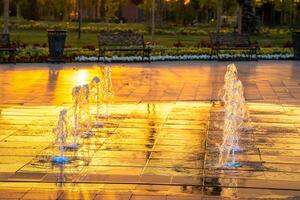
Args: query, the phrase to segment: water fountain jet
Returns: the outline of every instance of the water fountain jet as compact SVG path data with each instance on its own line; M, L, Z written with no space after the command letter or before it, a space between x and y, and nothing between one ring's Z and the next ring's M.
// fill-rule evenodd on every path
M109 117L109 112L108 108L109 98L111 96L112 88L111 71L111 67L109 66L105 66L104 69L104 74L105 80L104 84L105 98L105 104L106 102L105 107L106 105L105 110L105 118L108 119Z
M72 133L73 138L72 143L67 146L68 149L77 149L79 148L79 144L77 144L79 120L79 108L78 108L80 96L81 86L77 86L72 89L73 107L73 135Z
M93 93L96 95L93 95L96 100L96 119L97 121L100 117L100 111L101 107L100 102L101 102L100 89L101 81L97 76L93 78L90 84L90 90L91 92L95 90L97 90ZM97 128L102 128L104 124L103 123L103 122L96 121L94 125L96 129Z
M65 109L63 109L60 113L56 128L55 127L54 132L56 135L56 142L58 139L59 143L60 156L53 156L51 160L53 164L65 164L70 162L70 159L66 158L64 155L64 148L66 140L66 138L68 135L68 131L67 114L67 110Z
M221 100L224 106L224 116L223 137L223 141L219 148L220 153L218 166L233 167L239 167L242 165L236 162L235 157L235 153L242 152L242 150L239 145L240 133L245 121L247 121L249 117L244 96L244 91L243 86L241 82L237 76L237 70L234 64L227 66L227 70L225 76L225 83L223 89L223 94Z
M90 124L91 119L90 118L89 98L90 94L90 90L89 85L86 84L82 86L81 87L79 98L79 105L78 103L80 114L80 123L83 123L84 128L85 126L86 131L83 132L83 137L86 138L93 136L92 128Z

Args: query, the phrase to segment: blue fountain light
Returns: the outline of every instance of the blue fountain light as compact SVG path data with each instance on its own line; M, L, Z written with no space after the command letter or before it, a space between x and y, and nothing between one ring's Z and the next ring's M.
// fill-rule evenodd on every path
M241 164L236 162L231 162L229 163L225 163L224 166L227 167L241 167Z
M236 146L231 149L231 153L239 153L244 151L238 146Z
M70 162L70 159L67 158L63 156L54 156L54 158L53 156L51 160L52 162L52 163L57 165L60 164L65 164Z
M56 128L54 129L53 130L57 137L56 141L60 142L59 143L59 146L60 156L53 156L51 160L52 163L55 164L65 164L70 162L70 159L64 157L64 147L66 139L67 134L68 136L67 121L67 111L66 109L62 109L60 113Z

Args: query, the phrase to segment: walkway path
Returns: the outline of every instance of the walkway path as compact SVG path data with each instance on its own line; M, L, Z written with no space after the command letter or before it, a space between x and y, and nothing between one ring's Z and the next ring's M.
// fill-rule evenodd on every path
M74 162L62 168L53 166L48 162L52 155L57 154L57 146L53 144L53 135L51 131L56 122L59 110L71 104L71 89L77 84L87 83L95 76L101 76L101 67L90 65L70 65L58 66L34 65L0 66L0 199L121 199L166 200L185 199L189 200L234 197L253 199L258 196L262 198L300 198L300 156L299 152L300 142L299 136L300 124L300 62L281 62L237 62L239 76L245 87L245 93L249 106L253 130L241 140L243 145L250 146L245 152L237 156L237 160L242 163L242 167L235 170L222 170L213 168L217 156L217 145L221 140L222 108L211 102L217 100L218 92L223 83L226 63L222 62L158 63L145 64L113 65L112 70L113 96L110 100L109 110L110 118L103 129L94 129L96 136L90 139L80 139L81 146L78 152L68 152L67 155L74 158Z

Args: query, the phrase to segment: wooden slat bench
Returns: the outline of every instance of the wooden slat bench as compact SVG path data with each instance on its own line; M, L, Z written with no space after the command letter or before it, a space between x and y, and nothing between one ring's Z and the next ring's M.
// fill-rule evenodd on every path
M10 39L9 34L0 34L0 52L8 52L9 54L9 62L12 63L16 63L15 55L16 51L16 47L10 43Z
M152 61L150 59L151 48L146 45L144 41L144 36L141 34L134 33L130 32L100 32L98 35L99 49L99 53L98 58L100 61L100 57L103 57L105 63L105 53L108 52L129 51L142 52L142 59L144 62L144 57L148 57L148 62Z
M257 60L258 59L257 54L258 49L259 51L259 47L257 43L251 43L250 38L248 34L241 34L233 32L227 33L215 32L217 33L212 33L210 34L211 46L211 58L213 55L217 55L219 61L219 54L221 50L241 50L248 51L249 59L252 60L252 55L255 55L255 60Z

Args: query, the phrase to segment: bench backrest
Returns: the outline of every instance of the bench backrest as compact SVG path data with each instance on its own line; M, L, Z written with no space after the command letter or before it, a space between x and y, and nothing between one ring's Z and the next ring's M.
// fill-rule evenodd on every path
M250 38L248 34L244 34L236 33L232 32L234 33L212 33L210 34L211 42L213 46L225 46L229 47L248 46L251 44Z
M100 32L98 35L98 40L100 48L108 47L112 47L133 46L144 46L144 39L142 34L138 34L130 32Z
M6 47L10 46L10 41L9 34L0 34L0 47Z

